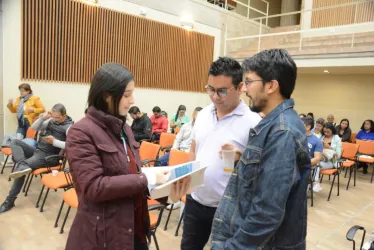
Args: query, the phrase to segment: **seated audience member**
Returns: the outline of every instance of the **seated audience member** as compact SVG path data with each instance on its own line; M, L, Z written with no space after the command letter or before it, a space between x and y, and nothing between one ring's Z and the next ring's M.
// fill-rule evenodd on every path
M191 146L192 140L190 136L192 132L192 129L194 125L198 112L202 110L201 106L194 109L193 118L193 120L183 125L181 129L177 135L173 145L173 148L179 150L187 152L189 152ZM160 162L155 165L157 166L168 166L170 152L158 158Z
M131 126L132 131L134 135L135 140L139 142L142 140L151 138L152 128L152 123L149 117L145 113L141 113L140 109L136 106L134 106L129 109L129 113L133 120L133 122Z
M320 163L323 150L323 145L320 139L313 134L312 131L314 127L314 121L311 117L306 117L302 119L302 120L305 126L308 144L308 148L312 166L315 166ZM318 182L319 177L320 176L316 174L314 177L315 179L316 185L313 186L313 190L316 192L320 192L320 186Z
M168 115L166 111L161 111L161 115L167 118L168 120Z
M325 122L323 118L318 118L320 119L317 119L314 130L313 131L314 135L318 137L319 139L321 138L323 134L323 130L325 125Z
M372 120L365 120L361 127L361 130L357 133L356 138L356 139L361 140L369 140L374 141L374 121ZM367 168L368 170L368 165L365 163L359 163L358 168L363 168L363 173L366 174L368 173Z
M338 135L341 139L342 142L351 142L351 132L352 134L349 124L349 120L345 118L341 120L340 125L336 126L336 130Z
M314 121L314 114L310 112L307 114L307 117L312 118Z
M327 122L331 123L335 126L333 127L336 127L336 123L334 121L334 115L333 114L329 114L327 117Z
M13 140L10 145L16 166L14 171L8 176L15 179L8 196L0 208L0 213L7 211L14 207L14 203L23 186L26 175L32 171L46 166L45 157L53 155L58 155L65 147L65 143L68 131L73 122L71 118L67 116L65 107L61 104L56 104L52 109L52 111L44 114L32 124L32 129L40 132L39 140L36 148L30 146L24 142L17 140ZM50 162L50 164L57 165L59 160L57 158L54 162Z
M337 168L338 166L338 159L340 159L342 152L342 143L339 136L337 135L335 127L333 123L329 122L325 124L324 133L321 139L323 143L324 148L322 158L320 164L320 169L328 169ZM317 192L321 190L323 190L322 189L319 182L317 181L313 190ZM316 175L319 176L319 171L317 171Z
M151 115L152 129L152 140L159 140L160 138L160 134L162 133L166 133L168 128L168 122L167 117L163 116L161 112L161 109L157 106L155 106L152 111L153 113L152 117Z
M361 130L357 133L356 138L356 139L361 140L373 140L374 142L374 121L372 120L365 120L361 127Z
M170 128L172 129L171 132L174 133L174 130L177 128L181 128L183 124L185 124L189 122L189 118L186 116L185 111L186 113L186 108L184 105L180 105L178 108L177 112L172 117L170 121Z
M300 115L299 113L299 118L302 119L306 117L306 115L302 113Z

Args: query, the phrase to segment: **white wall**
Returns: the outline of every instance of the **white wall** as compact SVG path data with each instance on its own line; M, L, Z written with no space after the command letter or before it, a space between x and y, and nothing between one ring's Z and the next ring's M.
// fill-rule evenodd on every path
M3 66L3 78L4 86L2 96L4 101L19 95L17 86L21 83L21 0L3 0L4 32L3 46L4 52L3 60L6 62ZM55 104L59 102L63 103L66 107L69 114L75 121L81 118L85 109L89 85L65 84L49 82L27 82L30 83L35 94L40 97L47 109L49 109ZM137 89L135 93L135 103L141 110L150 114L153 106L159 106L171 116L176 110L181 103L187 107L187 114L191 116L193 109L197 106L205 106L210 103L208 95L201 93L195 93L172 91L141 89ZM118 0L99 0L99 5L105 7L132 14L138 15L142 6ZM178 26L180 25L180 17L147 8L147 18ZM214 59L218 57L220 53L220 42L221 30L197 23L195 26L195 30L215 37ZM3 108L5 124L5 132L9 133L15 131L17 125L15 115L10 113L4 104Z

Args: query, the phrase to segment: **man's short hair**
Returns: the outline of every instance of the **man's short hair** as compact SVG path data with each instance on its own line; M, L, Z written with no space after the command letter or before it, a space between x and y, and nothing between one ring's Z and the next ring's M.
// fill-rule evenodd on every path
M216 76L220 76L222 75L233 78L232 79L232 83L236 89L243 80L243 71L241 65L235 60L231 58L225 57L220 57L220 58L213 62L210 67L208 75Z
M138 113L140 113L140 109L136 106L134 106L130 108L129 111L130 114L134 114L134 115Z
M314 119L310 117L305 117L303 118L302 119L302 120L305 125L306 126L310 126L310 130L312 130L314 127Z
M316 120L316 124L319 124L324 126L325 124L325 120L323 118L319 118Z
M152 109L153 114L154 113L160 113L161 111L160 107L156 106Z
M245 59L242 64L243 69L244 73L251 72L255 73L262 78L264 84L273 80L278 81L279 85L280 94L286 99L290 99L295 87L297 75L297 67L294 61L287 51L283 49L272 49L268 50L265 50L258 53L252 57Z
M58 112L62 115L66 115L66 109L64 105L59 103L57 104L56 104L52 107L52 111L54 112Z
M196 107L194 111L198 112L202 110L204 108L200 107Z

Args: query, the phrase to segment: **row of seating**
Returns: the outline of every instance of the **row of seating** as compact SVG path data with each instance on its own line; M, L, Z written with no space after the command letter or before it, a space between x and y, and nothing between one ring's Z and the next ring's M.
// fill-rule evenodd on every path
M351 179L353 172L354 178L354 186L356 186L356 177L357 167L359 163L374 164L374 141L355 140L355 143L351 143L345 142L342 143L342 156L339 162L339 168L328 169L324 169L320 171L321 183L324 175L329 176L329 181L331 176L333 176L333 180L332 180L329 194L327 199L329 202L333 188L337 176L337 196L339 196L340 188L340 174L345 168L345 174L344 178L346 178L349 169L349 177L346 189L348 191ZM312 175L310 179L311 189L311 206L313 206L313 183L316 172L313 167ZM374 169L373 169L370 181L372 184L374 175Z

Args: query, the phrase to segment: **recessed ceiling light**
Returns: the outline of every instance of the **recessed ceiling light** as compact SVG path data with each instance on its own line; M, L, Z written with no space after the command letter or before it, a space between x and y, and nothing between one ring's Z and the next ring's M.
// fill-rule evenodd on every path
M324 73L329 73L329 71L328 70L324 70Z

